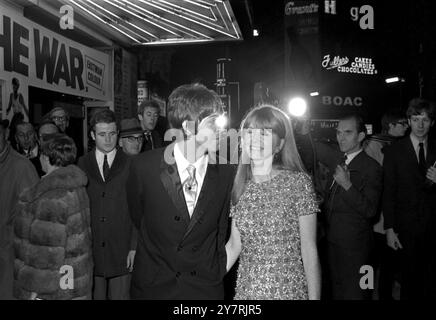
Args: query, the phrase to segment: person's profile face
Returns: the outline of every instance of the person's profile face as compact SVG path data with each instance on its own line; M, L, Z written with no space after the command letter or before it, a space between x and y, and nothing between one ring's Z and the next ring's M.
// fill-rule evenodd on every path
M354 119L345 119L340 121L336 130L336 135L340 150L345 153L351 153L359 150L362 142L364 138L364 133L358 133L357 124Z
M145 107L142 116L139 117L144 129L150 131L154 130L156 126L159 116L159 110L155 108L151 107Z
M112 122L113 123L97 123L95 126L95 131L91 133L92 138L93 138L96 144L96 148L100 151L104 153L108 153L115 149L117 143L118 133L116 123Z
M418 115L412 115L409 119L408 121L411 129L411 133L417 137L420 138L426 138L430 130L434 123L430 118L426 112L424 112Z
M65 132L65 131L68 126L68 121L67 116L64 110L58 110L52 113L50 119L54 122L61 132Z
M19 145L22 149L27 150L34 148L36 144L36 134L34 129L32 125L28 124L23 124L25 125L17 125L16 138Z

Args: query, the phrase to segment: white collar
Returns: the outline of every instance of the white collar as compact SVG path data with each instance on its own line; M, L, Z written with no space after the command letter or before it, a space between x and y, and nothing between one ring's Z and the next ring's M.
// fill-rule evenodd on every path
M415 135L411 134L410 133L410 138L412 143L415 150L418 150L420 141L418 139ZM423 140L425 141L421 141L424 143L424 147L427 147L428 136Z
M196 169L196 176L197 176L202 179L204 178L207 169L208 159L209 159L207 154L204 155L197 159L196 163L191 163L186 159L181 150L181 147L182 143L178 142L176 142L174 148L174 156L179 174L180 177L182 181L183 181L182 177L185 176L187 167L192 164Z
M360 149L356 151L348 154L347 153L345 154L347 158L346 163L347 166L360 152L362 152L363 149Z
M115 148L110 152L106 154L96 148L96 154L97 162L100 162L100 160L102 164L104 160L104 156L107 155L107 159L109 166L111 166L113 162L116 155L117 149L118 148Z

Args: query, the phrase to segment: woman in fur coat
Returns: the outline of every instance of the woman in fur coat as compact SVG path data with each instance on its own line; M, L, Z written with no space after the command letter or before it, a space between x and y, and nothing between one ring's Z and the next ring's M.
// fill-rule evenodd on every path
M46 173L38 184L21 195L15 220L15 249L14 296L18 299L45 299L49 300L66 299L91 299L93 272L93 262L92 258L89 201L85 187L87 180L86 174L73 164L76 157L76 147L72 139L62 134L54 134L45 139L42 148L40 159L42 167Z

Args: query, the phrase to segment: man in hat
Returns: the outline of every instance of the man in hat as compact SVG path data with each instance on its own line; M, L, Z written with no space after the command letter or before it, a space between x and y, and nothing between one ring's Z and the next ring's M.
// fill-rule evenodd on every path
M140 153L142 148L144 137L144 130L142 129L138 119L134 118L124 119L121 122L121 129L119 134L120 138L119 141L119 145L122 149L125 154L130 155L136 155Z
M15 208L18 203L18 199L23 190L32 186L39 180L38 175L34 167L30 161L13 150L7 142L8 130L9 121L0 119L0 300L8 299L12 299L13 269L14 260L12 243L13 235L13 219Z

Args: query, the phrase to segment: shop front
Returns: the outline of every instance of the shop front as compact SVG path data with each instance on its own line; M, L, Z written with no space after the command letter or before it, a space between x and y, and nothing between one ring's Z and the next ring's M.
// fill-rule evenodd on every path
M48 29L24 17L21 11L5 2L0 1L0 108L3 119L7 118L11 120L18 113L22 113L25 121L38 125L53 107L63 107L70 115L70 132L75 135L74 140L82 142L78 149L83 149L87 144L87 126L86 119L88 113L85 102L92 101L94 106L99 105L113 109L113 50L101 51L85 46L69 39L61 34ZM13 95L13 81L20 84ZM18 95L22 95L21 104L15 101Z

